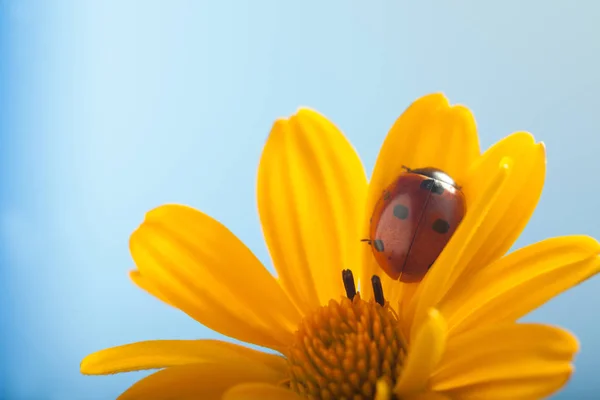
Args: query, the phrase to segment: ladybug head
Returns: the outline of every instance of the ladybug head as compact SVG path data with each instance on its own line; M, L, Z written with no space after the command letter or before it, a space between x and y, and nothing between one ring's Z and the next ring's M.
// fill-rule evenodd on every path
M432 179L438 180L442 182L452 186L460 190L460 188L452 178L448 174L441 170L433 167L428 167L415 169L411 169L407 167L403 167L408 171L406 172L422 175Z

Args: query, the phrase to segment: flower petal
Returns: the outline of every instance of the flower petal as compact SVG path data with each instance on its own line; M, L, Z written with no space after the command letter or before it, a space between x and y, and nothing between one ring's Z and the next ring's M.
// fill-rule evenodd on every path
M280 386L272 385L261 383L247 383L235 386L230 389L223 395L222 400L301 400L302 398L298 395L290 390L284 388Z
M453 397L448 397L449 399L464 400L510 400L514 399L525 400L533 400L546 399L557 392L567 384L572 374L572 369L567 369L562 373L557 373L553 377L535 378L524 378L508 379L497 383L481 384L474 385L471 387L454 391L449 391Z
M82 362L80 368L82 373L88 375L100 375L169 367L198 363L227 363L232 362L251 363L268 367L278 371L284 371L286 367L286 360L280 356L266 353L231 343L215 340L155 340L134 343L110 348L96 352L87 356Z
M415 323L419 321L430 307L436 307L439 302L462 276L469 276L477 269L492 262L504 254L514 242L530 217L541 194L545 173L545 150L543 145L535 143L532 136L526 133L516 133L499 142L490 149L473 165L469 177L464 185L464 191L470 203L465 217L448 244L422 282L414 296L416 300Z
M430 375L436 367L443 355L446 343L446 324L444 319L437 310L431 309L428 313L428 318L420 328L414 341L411 341L406 359L399 380L394 389L397 396L402 398L416 395L423 391L427 384Z
M428 391L429 392L420 393L414 396L407 398L407 400L451 400L451 398L441 393Z
M155 297L165 303L173 307L178 308L170 303L168 299L154 286L150 280L142 276L140 272L136 270L133 270L129 272L130 279L134 282L134 284L151 295Z
M436 261L434 267L430 269L421 283L417 288L411 302L402 309L402 318L406 325L411 327L411 336L415 333L414 329L426 315L426 305L436 305L449 288L453 278L460 272L460 262L464 253L468 252L470 243L476 240L477 228L482 225L492 203L499 191L498 189L503 187L509 175L511 160L506 158L497 166L497 170L491 175L483 195L472 207L444 250ZM437 294L436 290L443 292Z
M516 251L479 270L474 271L474 275L455 285L439 306L453 334L492 323L515 321L560 293L600 272L600 245L595 239L585 236L570 236L549 239L526 247Z
M563 386L571 373L572 367L571 362L578 347L577 339L566 331L553 327L536 324L516 324L513 323L473 330L453 338L449 342L445 353L439 367L431 377L432 390L444 392L452 398L463 399L540 399L551 394Z
M230 388L238 384L246 382L261 382L275 384L286 378L284 373L255 363L232 362L228 363L211 363L191 364L171 367L157 372L137 382L121 395L117 400L188 400L197 399L220 400L222 395Z
M402 171L404 166L411 168L434 167L441 169L450 175L461 185L465 178L469 167L480 154L478 137L475 120L468 108L459 105L450 106L443 94L430 94L415 101L396 121L385 139L377 159L369 187L366 205L366 214L363 220L363 236L368 237L370 218L376 203L385 189ZM377 265L369 247L363 246L363 272L360 282L369 282L373 274L385 275ZM384 292L393 297L393 291L403 285L383 276Z
M367 185L365 172L355 151L340 131L323 116L312 110L301 109L293 117L275 121L261 158L258 175L258 207L264 234L275 267L283 285L298 307L307 312L313 308L345 295L340 271L348 267L357 272L360 245L360 225Z
M219 222L192 208L178 205L165 205L150 211L141 225L130 237L130 250L135 262L142 275L166 300L211 329L233 338L278 350L289 344L300 317L299 313L273 276L266 270L247 247Z
M489 263L502 256L510 249L525 227L534 211L541 195L544 184L546 171L546 155L544 143L535 143L534 137L530 133L524 132L517 132L507 137L488 149L478 161L472 165L463 189L467 200L472 199L476 201L481 190L489 180L489 171L494 171L501 160L507 156L514 161L513 175L509 179L506 187L499 197L485 224L488 229L486 233L493 228L493 236L487 236L484 244L478 252L477 263L481 265Z

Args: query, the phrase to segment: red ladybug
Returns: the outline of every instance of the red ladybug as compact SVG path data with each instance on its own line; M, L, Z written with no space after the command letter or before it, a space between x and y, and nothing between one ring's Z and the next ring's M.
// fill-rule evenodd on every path
M384 191L382 196L376 204L370 222L370 236L368 240L379 265L392 279L412 283L421 281L450 239L465 215L466 205L464 194L449 175L438 169L429 168L407 169Z

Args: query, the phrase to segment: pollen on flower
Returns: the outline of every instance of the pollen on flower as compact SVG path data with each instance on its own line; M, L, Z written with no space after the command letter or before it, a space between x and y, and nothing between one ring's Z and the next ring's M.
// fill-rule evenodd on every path
M303 319L296 333L294 342L288 352L289 384L291 389L304 397L311 399L373 399L378 381L386 381L392 388L401 373L406 349L395 314L389 305L382 306L373 301L363 301L358 293L353 300L342 298L340 302L331 299L329 304L320 308Z

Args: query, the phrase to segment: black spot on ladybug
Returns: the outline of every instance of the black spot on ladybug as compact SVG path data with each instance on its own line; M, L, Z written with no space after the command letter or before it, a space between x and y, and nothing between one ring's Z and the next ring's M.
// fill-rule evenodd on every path
M407 207L403 205L399 204L398 204L394 207L393 211L393 215L397 218L401 219L405 219L408 217L409 211Z
M384 250L384 244L382 240L379 239L375 239L373 243L374 248L379 252L383 252Z
M445 220L441 219L437 219L432 225L432 229L437 232L441 234L445 234L449 231L450 227L449 223Z
M391 193L388 191L384 191L383 195L383 199L384 201L388 201L391 197Z

